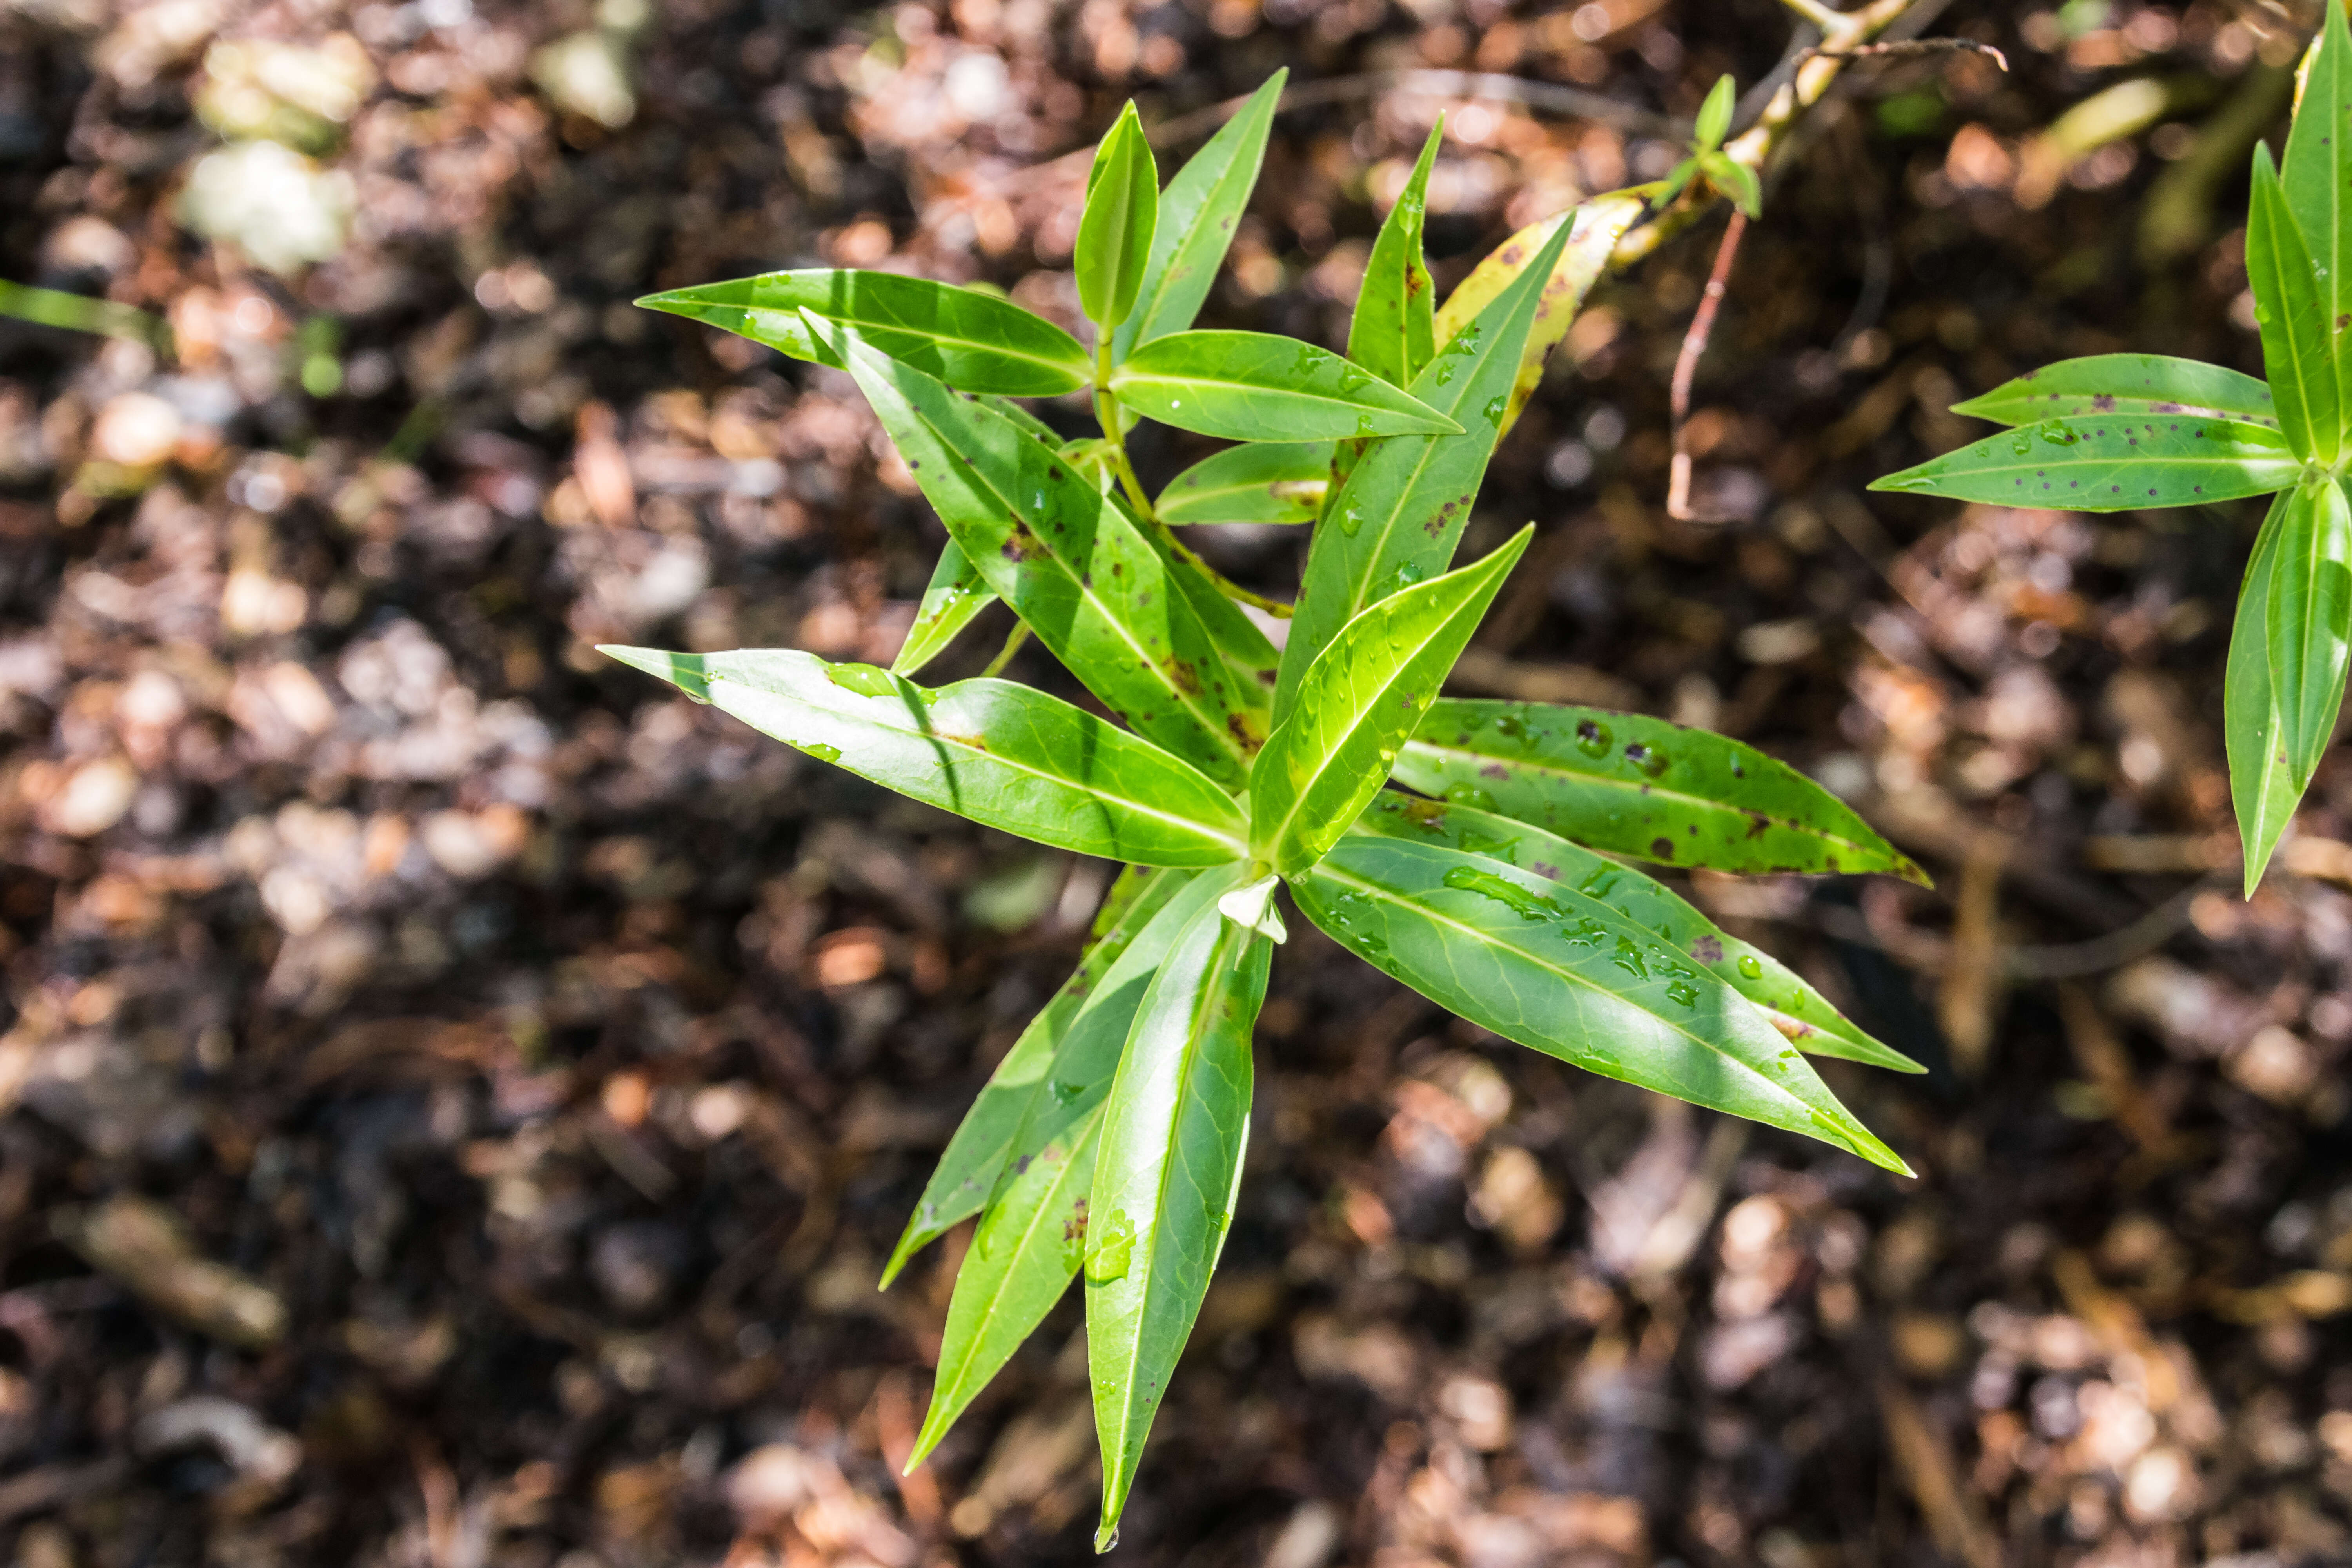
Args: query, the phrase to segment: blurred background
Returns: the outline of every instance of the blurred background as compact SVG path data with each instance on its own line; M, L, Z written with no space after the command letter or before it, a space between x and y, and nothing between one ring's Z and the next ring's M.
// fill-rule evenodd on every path
M780 0L4 0L0 36L0 1553L18 1564L872 1565L1080 1562L1097 1482L1076 1303L1066 1302L922 1471L895 1478L922 1414L961 1234L877 1295L878 1267L963 1105L1074 958L1109 873L898 802L592 655L598 640L890 658L944 535L846 380L628 304L647 290L795 265L882 267L991 285L1076 326L1069 258L1088 146L1133 94L1171 171L1231 100L1284 64L1299 88L1205 320L1340 343L1370 239L1435 114L1450 115L1428 226L1441 288L1518 225L1665 168L1712 80L1762 81L1805 37L1774 0L919 0L871 10ZM2076 1564L2260 1568L2352 1561L2351 768L2328 763L2263 891L2242 903L2220 737L2221 661L2254 510L2074 517L1864 495L1868 479L1982 433L1946 405L2051 359L2132 347L2261 368L2241 255L2247 153L2281 134L2312 0L1924 0L1906 26L1999 48L1865 60L1804 123L1740 252L1686 424L1703 523L1667 516L1668 377L1722 233L1720 211L1598 289L1495 468L1466 547L1540 524L1456 689L1630 707L1727 730L1854 799L1940 883L1698 878L1692 895L1795 963L1929 1075L1824 1074L1921 1172L1916 1181L1572 1071L1450 1019L1294 921L1261 1028L1256 1132L1233 1239L1126 1516L1127 1561L1207 1565ZM1297 532L1226 531L1196 542L1250 583L1296 582ZM1205 449L1163 432L1139 453L1156 481ZM975 672L1005 628L988 619L936 671ZM1015 673L1068 689L1034 648Z

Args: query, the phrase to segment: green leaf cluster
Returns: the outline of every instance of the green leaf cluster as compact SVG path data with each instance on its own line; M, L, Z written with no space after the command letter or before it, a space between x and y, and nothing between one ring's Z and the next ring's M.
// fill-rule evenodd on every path
M1080 1279L1104 1479L1101 1543L1112 1540L1152 1422L1229 1232L1248 1142L1255 1022L1286 927L1276 892L1350 952L1496 1034L1597 1072L1818 1139L1895 1172L1905 1165L1834 1099L1809 1056L1916 1071L1782 964L1728 934L1627 859L1735 870L1880 871L1916 878L1917 870L1850 810L1797 773L1735 742L1626 714L1444 699L1443 683L1532 535L1531 525L1476 561L1454 560L1489 461L1619 239L1647 208L1643 192L1607 194L1511 237L1439 305L1421 234L1441 133L1433 131L1371 250L1345 355L1290 339L1193 324L1256 178L1283 82L1277 75L1161 189L1150 142L1130 105L1097 151L1075 247L1077 291L1096 331L1092 348L1003 300L915 278L852 271L785 272L665 293L645 300L851 375L950 536L891 670L779 649L699 654L605 650L807 753L977 823L1126 866L1077 970L1004 1056L951 1140L887 1266L885 1285L950 1226L978 1220L951 1298L932 1401L910 1463L919 1463L1061 1297ZM1263 601L1207 570L1173 530L1235 521L1307 528L1305 582L1279 650L1241 605ZM1099 713L1004 679L923 686L913 678L996 602L1087 689ZM1149 494L1126 455L1127 434L1142 418L1236 442ZM1015 400L1080 394L1090 398L1101 434L1067 443ZM1710 152L1729 117L1727 89L1701 125Z
M2344 0L2326 0L2281 165L2265 144L2254 150L2245 254L2266 379L2181 358L2118 353L2059 363L1954 406L2006 427L2002 433L1877 481L1873 488L2021 507L2102 511L2197 505L2273 494L2242 581L2224 676L2224 723L2232 799L2243 847L2243 890L2250 898L2333 735L2352 654L2352 508L2345 489L2352 464L2352 34Z

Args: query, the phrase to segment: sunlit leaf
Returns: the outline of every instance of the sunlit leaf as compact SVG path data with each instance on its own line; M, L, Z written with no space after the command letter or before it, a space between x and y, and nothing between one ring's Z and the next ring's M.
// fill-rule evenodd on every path
M1589 1070L1832 1143L1890 1170L1908 1173L1906 1164L1840 1105L1804 1058L1760 1013L1729 986L1602 902L1534 873L1441 846L1350 833L1292 887L1300 907L1325 932L1370 963L1474 1024Z
M2267 493L2294 485L2302 468L2278 429L2211 416L2146 415L2055 417L2009 430L1874 482L1869 488L2007 505L2090 511L2107 511L2192 505Z
M1156 164L1132 100L1098 147L1090 172L1075 249L1076 280L1086 315L1107 332L1128 319L1138 298L1156 233L1160 195Z
M1308 668L1349 619L1389 593L1436 575L1449 565L1498 435L1515 374L1540 304L1540 286L1568 238L1556 232L1543 253L1474 321L1454 334L1414 384L1415 395L1459 420L1465 429L1455 436L1399 437L1371 443L1354 465L1315 531L1303 584L1283 652L1274 707L1276 723L1286 719Z
M1136 1017L1106 1110L1089 1208L1085 1263L1087 1351L1103 1473L1103 1504L1097 1549L1111 1543L1152 1420L1199 1310L1232 1218L1231 1204L1246 1140L1253 1079L1251 1035L1267 982L1272 943L1211 908L1193 918L1163 963Z
M1761 183L1755 172L1747 165L1724 153L1709 153L1699 159L1700 168L1717 189L1731 196L1742 214L1751 219L1761 216L1763 199Z
M1141 345L1111 374L1110 387L1123 404L1161 423L1222 438L1286 442L1427 432L1450 433L1461 429L1454 420L1336 354L1294 339L1256 332L1193 330L1161 337Z
M945 546L919 603L913 625L890 668L894 674L912 677L939 654L997 596L952 539Z
M1715 975L1765 1014L1784 1037L1810 1055L1841 1058L1907 1073L1926 1070L1857 1027L1799 975L1763 951L1727 934L1667 888L1642 872L1530 825L1465 805L1414 798L1394 791L1382 791L1359 819L1356 829L1377 836L1434 844L1498 860L1597 900L1653 933Z
M928 376L877 354L844 333L845 361L950 532L982 575L1055 657L1129 725L1223 782L1240 783L1255 741L1250 718L1257 704L1236 689L1219 650L1152 542L1054 449L984 405L959 397Z
M2315 318L2335 381L2334 403L2341 419L2352 419L2352 40L2342 0L2323 0L2321 27L2304 68L2302 88L2284 155L2279 191L2316 269ZM2251 272L2252 241L2250 222L2249 256ZM2265 363L2272 354L2265 336Z
M1319 514L1328 486L1332 442L1254 442L1228 447L1178 475L1154 500L1157 516L1171 526L1228 522L1311 523Z
M2303 788L2293 775L2281 742L2275 689L2271 672L2268 621L2272 579L2285 513L2294 491L2277 497L2259 535L2242 584L2227 658L2224 694L2225 741L2234 810L2243 847L2243 892L2250 898L2278 841L2291 821Z
M1228 122L1181 167L1160 195L1157 224L1139 297L1113 337L1113 363L1124 360L1139 343L1190 328L1207 296L1257 178L1272 122L1288 73L1278 68Z
M752 649L700 655L607 646L601 652L673 683L692 699L711 703L776 739L904 795L998 829L1078 853L1159 866L1205 867L1237 858L1245 829L1237 806L1214 783L1179 758L1061 700L1018 683L981 678L930 690L868 665L831 663L795 649Z
M1397 387L1409 387L1434 353L1434 289L1424 258L1423 235L1429 179L1443 136L1443 118L1432 128L1405 186L1383 222L1369 257L1351 320L1346 357Z
M1652 861L1738 872L1885 872L1925 883L1925 875L1844 804L1794 769L1740 742L1654 718L1593 709L1486 700L1443 699L1433 707L1398 760L1394 777L1411 788L1528 822L1594 848Z
M1293 713L1272 734L1253 772L1250 789L1251 853L1286 878L1312 864L1353 820L1388 776L1399 750L1413 732L1502 582L1533 535L1532 523L1496 552L1471 565L1381 599L1345 625L1306 673Z
M2278 422L2268 385L2260 380L2221 366L2172 356L2117 353L2067 360L2017 377L1979 396L1952 405L1951 412L2009 426L2032 425L2054 416L2215 416L2239 423L2276 428Z
M1538 302L1534 322L1523 346L1519 368L1509 395L1498 437L1510 431L1540 381L1549 354L1564 341L1585 299L1604 270L1617 243L1647 209L1638 193L1618 192L1596 195L1580 205L1522 229L1478 264L1439 308L1434 328L1441 347L1478 315L1540 255L1563 225L1571 230L1567 245L1551 264L1550 276Z
M2298 791L2307 784L2328 741L2343 697L2347 664L2347 634L2352 634L2352 511L2337 481L2321 479L2290 491L2277 517L2277 540L2268 566L2269 586L2266 623L2270 675L2287 775Z
M636 302L643 307L701 321L805 361L821 357L800 311L856 330L875 348L962 391L1023 396L1050 396L1076 389L1090 379L1090 361L1080 344L1059 328L1003 299L929 280L876 271L818 269L776 272L646 296Z
M1033 1099L1046 1084L1047 1071L1081 1007L1095 996L1105 976L1159 911L1189 883L1195 872L1147 870L1112 921L1097 934L1069 980L1033 1018L996 1068L952 1136L882 1272L880 1286L886 1289L911 1257L960 1221L980 1212L993 1191Z
M1711 152L1719 146L1729 129L1737 103L1736 82L1730 75L1717 78L1696 119L1694 145L1702 153Z
M2265 372L2286 444L2296 456L2331 466L2341 450L2343 433L2337 379L2332 353L2335 337L2322 285L2333 281L2315 276L2315 261L2284 195L2266 145L2256 145L2252 193L2246 234L2245 260L2263 344Z

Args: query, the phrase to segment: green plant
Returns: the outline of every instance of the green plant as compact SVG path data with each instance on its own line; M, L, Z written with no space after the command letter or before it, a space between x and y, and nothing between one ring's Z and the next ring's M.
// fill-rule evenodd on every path
M2007 432L1876 481L1873 488L2018 506L2103 512L2205 504L2275 493L2243 578L2225 669L2224 722L2232 797L2244 850L2243 888L2250 898L2330 741L2345 688L2352 634L2352 511L2345 492L2352 429L2352 41L2343 0L2326 0L2321 31L2304 64L2304 85L2280 169L2266 144L2255 147L2245 256L2268 382L2214 365L2168 356L2116 353L2067 361L2022 376L1953 409L2010 427Z
M1293 339L1192 328L1255 178L1282 80L1277 76L1163 190L1131 106L1097 152L1074 263L1096 350L995 296L875 272L789 272L674 291L644 300L854 375L951 537L892 671L789 651L606 651L809 753L978 822L1071 851L1126 861L1079 968L1000 1062L932 1175L883 1279L956 1223L980 1216L956 1284L918 1463L1081 1272L1105 1486L1099 1545L1112 1541L1146 1436L1228 1232L1249 1129L1253 1026L1285 926L1276 890L1347 949L1484 1027L1584 1068L1822 1140L1895 1172L1906 1165L1842 1106L1801 1052L1916 1071L1771 957L1726 933L1630 860L1740 871L1918 871L1847 807L1790 768L1733 740L1614 711L1441 697L1441 684L1533 531L1450 570L1489 457L1648 191L1607 195L1512 237L1437 309L1420 237L1435 132L1372 248L1345 358ZM1239 605L1269 603L1206 570L1170 525L1232 520L1313 526L1303 588L1280 653ZM1111 716L989 676L929 689L909 679L987 604L1001 598ZM1150 495L1129 459L1125 437L1139 416L1238 441ZM1066 444L1011 399L1090 393L1101 434Z

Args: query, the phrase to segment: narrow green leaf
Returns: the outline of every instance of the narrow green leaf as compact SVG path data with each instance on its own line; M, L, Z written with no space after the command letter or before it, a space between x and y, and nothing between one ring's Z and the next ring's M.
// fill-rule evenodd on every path
M1088 1360L1104 1476L1097 1551L1111 1544L1149 1429L1201 1305L1232 1218L1230 1206L1245 1140L1253 1082L1251 1035L1267 982L1272 944L1211 909L1195 917L1164 961L1136 1018L1106 1110L1089 1206L1085 1265Z
M1495 552L1465 568L1381 599L1349 622L1307 670L1291 715L1270 737L1250 779L1251 853L1285 877L1294 876L1315 861L1353 820L1386 779L1399 751L1416 728L1500 584L1533 535L1531 523Z
M2013 379L1977 397L1952 405L1951 412L2011 426L2035 424L2053 416L2215 416L2242 424L2278 427L2270 389L2263 381L2221 366L2173 356L2118 353L2066 360Z
M2336 369L2331 361L2335 335L2321 287L2334 280L2315 277L2315 262L2284 195L2267 145L2257 144L2254 156L2253 191L2247 229L2245 259L2263 343L2266 382L2271 385L2285 443L2295 455L2331 467L2340 454L2343 433Z
M1478 264L1447 299L1436 315L1436 339L1443 346L1475 318L1543 252L1561 226L1571 230L1566 247L1557 256L1523 349L1518 370L1496 438L1508 433L1541 380L1549 356L1565 338L1583 301L1604 270L1616 244L1647 209L1639 193L1607 193L1521 230Z
M1258 737L1253 700L1237 689L1213 639L1153 542L1056 452L988 407L956 396L935 380L877 354L844 333L847 364L949 531L985 579L1064 664L1125 722L1222 782L1239 784Z
M1111 375L1110 387L1121 402L1145 416L1176 427L1234 440L1304 441L1348 437L1459 432L1455 421L1329 352L1297 340L1271 334L1223 331L1192 331L1162 336L1139 347Z
M1872 483L1874 490L1895 490L2005 505L2089 511L2109 511L2200 504L2267 493L2295 484L2302 467L2276 429L2210 416L2148 415L2055 417L2001 433Z
M2289 780L2300 792L2308 783L2327 743L2343 697L2347 662L2347 634L2352 634L2352 514L2339 484L2332 479L2305 483L2288 494L2281 515L2274 556L2270 563L2267 626L2269 666L2279 724L2279 745L2286 761Z
M646 296L637 305L694 319L774 348L793 358L814 361L822 356L799 312L803 310L859 332L874 348L964 391L1021 396L1054 396L1087 384L1091 363L1083 347L1061 329L1005 300L931 280L875 271L817 269L775 272Z
M1091 169L1076 245L1075 269L1083 310L1107 333L1125 321L1134 307L1155 239L1160 197L1156 163L1131 100L1097 149Z
M1763 201L1760 180L1753 170L1727 155L1711 152L1699 159L1700 168L1717 189L1731 196L1743 215L1751 219L1760 217Z
M1258 626L1197 566L1181 552L1172 533L1162 520L1139 521L1115 484L1106 490L1107 499L1158 551L1170 581L1187 600L1232 677L1232 690L1247 713L1242 730L1251 749L1262 743L1266 732L1265 715L1272 693L1260 679L1275 669L1279 655Z
M908 1465L919 1461L1051 1307L1080 1262L1094 1173L1093 1156L1077 1150L1098 1122L1138 1013L1175 942L1243 879L1236 865L1190 875L1131 928L1135 933L1126 948L1096 976L1092 988L1063 1028L1049 1059L1021 1098L1007 1097L1018 1122L1002 1154L980 1231L959 1275L929 1411ZM1052 1173L1049 1185L1030 1179L1042 1164L1076 1167ZM1065 1238L1082 1244L1076 1256L1055 1244Z
M1245 827L1235 803L1213 781L1176 756L1046 693L1013 682L979 678L931 690L865 664L833 664L795 649L755 649L698 655L608 646L600 651L670 682L778 739L899 793L987 826L1074 852L1159 866L1206 867L1240 857Z
M1443 117L1432 128L1404 189L1384 220L1370 251L1351 321L1346 357L1397 387L1409 387L1434 353L1434 290L1423 249L1428 182L1444 133Z
M1757 1006L1782 1035L1810 1055L1837 1058L1914 1074L1927 1069L1855 1026L1813 987L1769 954L1725 932L1681 898L1647 875L1538 827L1483 810L1382 791L1359 819L1356 830L1376 836L1439 845L1529 871L1598 900L1697 963Z
M1181 167L1160 195L1158 222L1136 305L1113 335L1113 363L1123 361L1139 343L1190 328L1213 285L1259 174L1272 123L1287 75L1286 68L1276 71L1228 122Z
M1701 153L1712 152L1719 145L1729 129L1737 100L1736 82L1730 75L1723 75L1712 87L1696 118L1695 131L1695 149Z
M2334 403L2341 419L2352 419L2352 342L2346 339L2352 323L2352 40L2342 0L2322 0L2322 25L2304 68L2304 79L2283 159L2280 193L2315 268L2316 316L2325 359L2334 371Z
M1511 816L1606 852L1653 861L1740 873L1885 872L1925 885L1927 876L1849 807L1797 770L1740 742L1660 719L1601 710L1491 700L1443 699L1433 705L1397 762L1395 779L1416 791Z
M1119 881L1133 889L1111 922L1097 934L1072 976L1035 1016L999 1063L953 1134L884 1269L878 1289L887 1289L914 1254L966 1217L981 1212L995 1187L1033 1099L1047 1080L1047 1071L1081 1007L1092 999L1105 976L1157 914L1197 873L1145 869L1140 882L1129 881L1138 868L1130 867Z
M1161 521L1179 526L1220 522L1310 523L1319 515L1328 482L1332 442L1253 442L1229 447L1188 468L1160 492L1154 508Z
M944 547L918 607L915 620L890 668L892 674L912 677L945 648L997 596L952 538Z
M1832 1143L1886 1169L1908 1174L1908 1167L1840 1104L1800 1053L1738 994L1606 904L1536 875L1443 847L1350 833L1292 888L1301 909L1327 933L1390 974L1475 1024L1593 1072Z
M1285 645L1273 711L1277 726L1288 716L1304 674L1342 626L1384 594L1442 573L1450 563L1495 446L1521 355L1540 307L1540 289L1569 241L1564 226L1479 316L1454 333L1414 384L1415 395L1461 422L1465 430L1456 436L1399 437L1372 443L1353 466L1315 531L1301 590Z
M2243 578L2227 658L2224 700L2228 769L2243 850L2243 893L2250 899L2277 843L2292 818L2303 789L2292 775L2283 749L2271 667L2267 620L2284 517L2294 491L2280 493L2263 524Z

